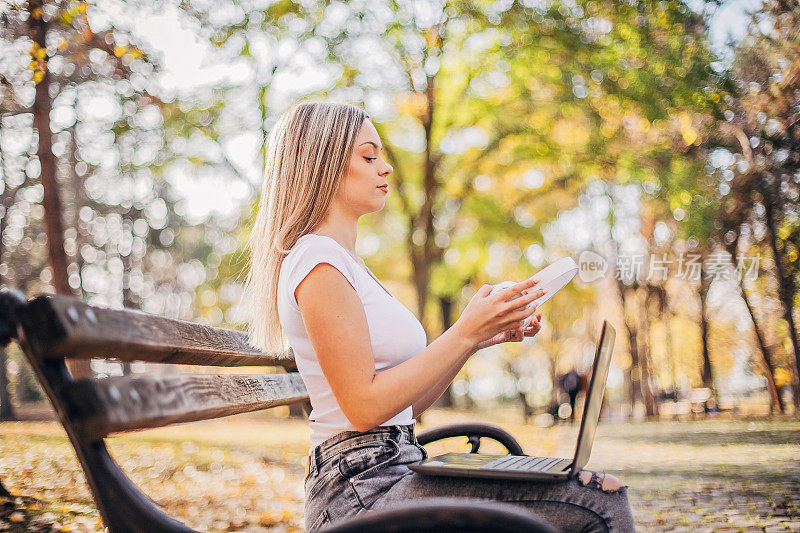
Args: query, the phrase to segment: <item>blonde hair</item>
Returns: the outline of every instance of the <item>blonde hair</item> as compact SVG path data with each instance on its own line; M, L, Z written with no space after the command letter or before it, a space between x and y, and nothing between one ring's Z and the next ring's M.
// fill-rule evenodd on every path
M300 237L315 230L323 221L350 161L356 137L365 119L369 118L365 111L352 105L335 103L302 101L295 104L281 116L269 135L265 173L257 216L249 237L250 267L246 284L246 292L251 298L251 315L248 332L250 345L263 351L282 351L288 348L288 342L278 318L277 305L277 292L278 278L282 261Z

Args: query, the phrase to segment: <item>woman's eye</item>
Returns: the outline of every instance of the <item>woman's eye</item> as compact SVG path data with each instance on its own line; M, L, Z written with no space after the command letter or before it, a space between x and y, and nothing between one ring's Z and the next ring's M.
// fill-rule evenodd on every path
M370 162L376 159L375 157L363 157L369 162Z

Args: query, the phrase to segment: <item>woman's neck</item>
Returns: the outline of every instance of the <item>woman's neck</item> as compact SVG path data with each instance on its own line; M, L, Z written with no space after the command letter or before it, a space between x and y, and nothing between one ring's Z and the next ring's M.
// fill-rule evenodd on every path
M355 257L358 257L355 250L356 236L357 238L355 226L351 229L346 227L323 223L312 232L316 234L329 237L336 241Z

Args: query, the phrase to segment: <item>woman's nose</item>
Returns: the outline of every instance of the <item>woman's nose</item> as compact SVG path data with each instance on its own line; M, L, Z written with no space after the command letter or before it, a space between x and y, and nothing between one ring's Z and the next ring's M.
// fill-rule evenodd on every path
M381 174L383 176L387 176L393 172L393 168L390 164L386 163L385 162L385 166Z

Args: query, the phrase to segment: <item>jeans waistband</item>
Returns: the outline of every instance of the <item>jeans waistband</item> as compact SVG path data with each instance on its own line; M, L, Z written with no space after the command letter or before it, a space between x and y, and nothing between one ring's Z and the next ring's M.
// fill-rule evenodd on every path
M400 425L379 426L365 432L351 431L342 432L327 439L312 449L309 462L309 469L311 474L315 474L322 463L343 451L365 443L378 442L389 439L399 444L404 443L418 444L414 429L416 424Z

